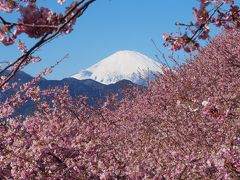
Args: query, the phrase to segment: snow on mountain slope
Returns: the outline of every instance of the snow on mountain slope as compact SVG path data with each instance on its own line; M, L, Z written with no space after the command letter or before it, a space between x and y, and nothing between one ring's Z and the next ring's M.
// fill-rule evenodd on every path
M132 51L119 51L95 64L85 70L83 70L76 74L71 77L81 80L86 79L92 79L101 83L106 84L112 84L124 79L129 80L135 83L139 84L143 84L144 81L149 78L152 79L154 76L154 74L162 73L162 65L159 63L138 52Z

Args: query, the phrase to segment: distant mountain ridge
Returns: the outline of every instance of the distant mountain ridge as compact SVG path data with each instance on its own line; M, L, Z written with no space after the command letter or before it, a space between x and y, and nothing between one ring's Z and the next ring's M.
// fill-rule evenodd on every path
M96 107L99 105L95 102L101 99L104 100L106 96L110 96L117 93L122 97L123 97L123 89L126 87L141 87L127 80L123 80L118 82L114 84L108 85L102 84L96 81L90 79L82 80L78 80L74 78L64 78L66 79L58 80L48 80L44 79L40 80L39 85L40 89L42 90L57 87L63 88L66 84L68 86L71 97L75 98L79 96L86 96L89 98L88 101L89 104L94 107ZM20 71L14 77L10 82L17 81L19 86L24 83L29 82L29 81L34 78L28 74L24 72ZM26 103L23 107L18 110L17 114L21 114L25 115L30 113L33 112L34 108L32 102ZM16 92L18 87L17 88L9 90L3 93L0 93L0 101L4 101Z
M88 68L72 76L74 78L79 79L77 80L91 79L107 85L109 84L113 84L121 80L125 79L133 82L140 85L144 84L146 80L150 79L154 79L154 75L157 74L162 73L162 65L159 63L140 53L135 51L123 50L125 51L119 51L108 57L102 60Z

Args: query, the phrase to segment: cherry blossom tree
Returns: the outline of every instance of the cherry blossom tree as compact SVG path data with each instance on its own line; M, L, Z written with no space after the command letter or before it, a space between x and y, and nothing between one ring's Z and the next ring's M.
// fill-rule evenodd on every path
M46 69L38 76L31 81L20 86L18 91L4 102L0 102L0 179L240 179L240 44L240 29L234 25L237 21L229 21L229 27L223 33L211 40L207 47L200 49L198 54L183 65L174 69L164 68L162 74L145 89L125 89L125 97L119 102L117 95L108 98L104 104L97 109L87 105L87 97L71 98L67 87L43 90L38 87L38 81L54 67ZM40 47L59 34L70 32L75 21L93 1L76 1L64 15L56 14L47 9L38 7L35 1L22 1L0 0L0 8L7 13L17 10L22 16L19 22L11 23L1 18L3 30L1 42L7 45L17 42L23 54L14 64L7 65L2 71L12 68L11 74L5 76L1 76L2 90L6 92L11 88L15 87L16 83L9 83L9 79L20 69L32 61L38 61L37 57L33 58L33 53ZM15 110L29 100L33 101L36 110L26 117L22 116L11 117ZM25 33L31 38L37 38L37 43L32 48L26 49L24 42L15 40L21 33ZM220 4L214 7L217 13L223 9L221 3L230 3L232 8L234 1L218 1L200 1L204 6L201 10L207 10L208 5ZM40 15L46 19L37 18L35 22L31 18ZM60 16L66 17L66 22L59 21ZM201 15L202 11L196 11L201 21ZM59 4L65 2L59 0Z

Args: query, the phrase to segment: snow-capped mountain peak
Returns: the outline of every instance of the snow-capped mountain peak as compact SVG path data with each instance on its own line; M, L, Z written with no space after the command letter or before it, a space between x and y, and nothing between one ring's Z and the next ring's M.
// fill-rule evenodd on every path
M133 82L138 84L142 84L145 79L151 78L154 74L158 73L162 73L162 65L159 63L138 52L125 50L123 51L119 51L108 57L93 65L85 70L83 70L76 74L71 77L81 80L86 79L92 79L101 83L106 84L112 84L124 79L129 80Z

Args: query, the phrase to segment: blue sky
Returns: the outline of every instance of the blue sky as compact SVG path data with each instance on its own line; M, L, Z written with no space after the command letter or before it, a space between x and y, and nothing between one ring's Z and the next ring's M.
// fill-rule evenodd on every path
M71 34L62 36L46 45L36 53L42 57L42 62L34 64L25 69L26 72L32 75L36 75L46 67L53 65L57 61L69 53L69 58L67 59L55 68L52 74L47 76L48 79L61 79L70 76L108 56L119 50L131 50L138 51L152 58L158 53L151 41L152 38L160 47L163 52L167 52L165 48L161 46L162 42L162 33L166 32L167 33L176 31L177 27L173 24L177 21L184 22L192 21L192 7L198 5L195 0L97 0L78 21L73 32ZM0 44L0 61L15 59L18 55L15 45L11 47L5 47ZM50 6L57 11L61 11L63 7L62 7L55 2L58 0L51 0L51 3L44 0L42 0L43 3ZM33 43L32 41L28 41L29 45Z

